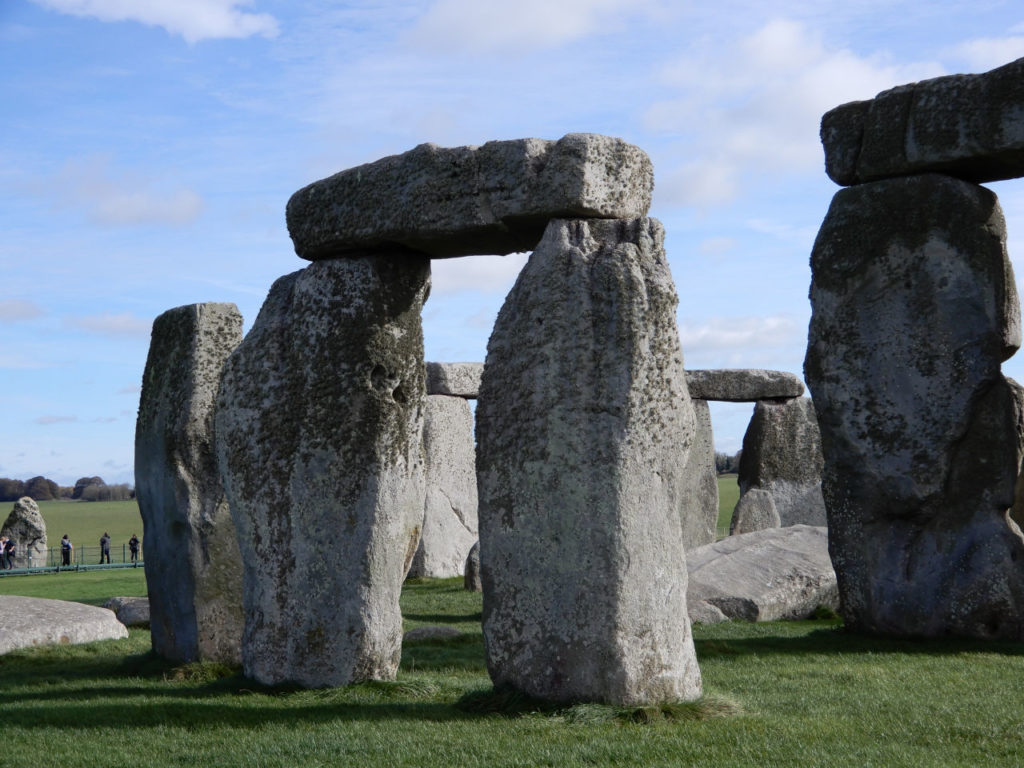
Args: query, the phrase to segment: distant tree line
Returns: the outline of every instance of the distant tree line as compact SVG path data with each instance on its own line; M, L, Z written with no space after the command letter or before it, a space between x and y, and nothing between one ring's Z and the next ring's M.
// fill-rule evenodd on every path
M721 474L728 473L738 473L742 453L742 449L731 456L723 452L715 452L715 466L717 473Z
M107 485L100 476L84 477L77 480L74 486L60 486L55 482L40 475L24 481L7 478L0 478L0 501L15 501L27 495L37 501L44 501L62 499L88 501L119 501L133 499L135 494L133 486L126 484Z

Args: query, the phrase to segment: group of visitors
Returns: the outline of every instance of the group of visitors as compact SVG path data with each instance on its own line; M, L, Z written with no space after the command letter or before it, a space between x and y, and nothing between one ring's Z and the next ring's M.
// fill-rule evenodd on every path
M5 569L14 569L14 560L16 553L16 543L13 539L4 536L0 536L0 568Z
M67 566L71 565L73 544L66 533L61 539L61 566ZM99 541L100 545L100 564L110 563L110 537L108 533L104 532ZM132 536L129 540L128 544L130 555L130 562L134 564L138 563L140 547L140 540L134 532Z

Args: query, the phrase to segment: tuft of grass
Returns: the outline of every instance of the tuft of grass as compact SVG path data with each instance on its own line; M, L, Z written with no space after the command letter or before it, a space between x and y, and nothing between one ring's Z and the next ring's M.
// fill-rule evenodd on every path
M241 674L241 667L216 662L203 661L189 663L175 667L164 674L164 678L169 681L199 683L209 683Z

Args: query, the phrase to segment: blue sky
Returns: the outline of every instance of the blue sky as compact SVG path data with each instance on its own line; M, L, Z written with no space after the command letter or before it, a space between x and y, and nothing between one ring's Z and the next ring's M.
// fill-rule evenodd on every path
M648 151L655 163L656 187L651 213L667 226L666 246L680 298L678 319L687 367L766 367L801 373L808 324L809 248L836 187L825 176L817 129L823 111L905 82L956 72L980 72L1024 55L1024 11L1018 2L771 1L579 0L352 2L262 0L0 0L0 227L0 475L24 479L41 473L63 484L97 473L109 482L132 482L135 415L152 319L168 308L200 301L234 301L250 327L273 279L302 267L284 228L284 206L292 192L317 178L430 141L447 146L582 131L620 136ZM482 361L492 321L525 258L514 256L434 261L434 288L423 317L428 360ZM996 186L1007 218L1011 255L1024 252L1024 189L1004 181ZM716 406L713 415L718 449L738 450L751 408ZM1024 364L1010 360L1006 372L1024 381Z

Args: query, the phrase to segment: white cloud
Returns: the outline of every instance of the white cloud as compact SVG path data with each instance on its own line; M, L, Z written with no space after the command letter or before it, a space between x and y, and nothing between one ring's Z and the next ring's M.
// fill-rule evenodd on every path
M971 69L976 72L984 72L1015 60L1024 56L1024 36L1019 35L1005 37L985 38L978 38L963 42L952 49L952 55L966 62Z
M7 300L0 300L0 323L12 323L35 319L45 315L45 311L31 301L15 299L9 299Z
M554 3L547 0L520 0L512 4L506 0L437 0L420 19L409 35L409 40L420 47L448 52L525 54L532 51L559 46L590 35L604 28L614 30L626 18L657 13L659 4L653 0L560 0Z
M179 35L191 44L205 39L242 38L258 35L273 37L278 34L278 23L274 17L265 13L249 13L240 8L252 5L252 0L33 0L39 5L69 15L92 18L107 22L135 21L150 26L163 27L168 33Z
M34 423L41 425L50 425L58 423L77 422L77 416L45 415L39 417L34 420Z
M488 293L508 293L529 256L524 253L517 253L504 256L476 256L448 259L435 259L431 261L432 277L431 296L449 295L466 291L476 291Z
M732 46L710 46L665 65L660 75L664 85L678 92L650 106L644 115L647 128L678 141L664 157L654 157L656 167L670 168L658 175L658 204L678 204L705 207L730 201L738 195L749 173L822 173L823 156L818 134L821 115L835 106L853 100L872 98L880 91L902 83L943 74L941 66L928 62L897 66L882 56L860 57L848 50L830 50L819 34L800 23L778 18ZM672 168L670 162L676 155L695 159Z
M105 336L120 337L130 336L145 337L150 334L152 321L140 318L130 313L102 313L102 314L79 316L71 316L64 318L64 323L67 327Z
M112 168L109 158L95 156L81 161L70 161L53 177L35 186L36 191L53 199L56 207L82 210L92 222L107 226L142 225L151 224L180 226L195 220L202 211L203 201L195 191L183 187L169 188L154 183L138 173L119 171Z
M781 314L772 316L756 317L751 316L735 317L723 317L681 322L679 328L681 342L685 355L695 351L779 348L805 343L806 328L799 325L794 316Z

